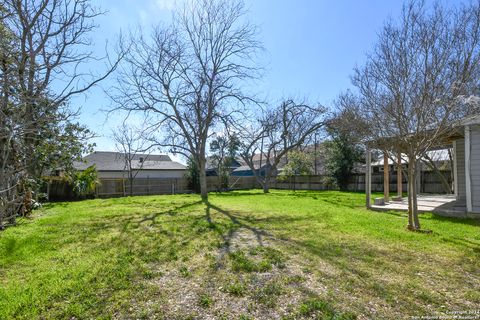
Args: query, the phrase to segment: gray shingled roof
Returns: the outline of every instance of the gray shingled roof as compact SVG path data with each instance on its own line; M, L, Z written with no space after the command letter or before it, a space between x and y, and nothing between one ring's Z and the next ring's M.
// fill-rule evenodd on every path
M124 157L122 153L116 152L95 151L83 158L83 162L74 162L74 168L78 170L84 170L90 166L95 164L97 171L123 171L125 167ZM168 155L136 154L133 158L132 167L136 169L149 170L183 170L187 168L180 163L172 161ZM144 158L143 165L140 161L140 158Z

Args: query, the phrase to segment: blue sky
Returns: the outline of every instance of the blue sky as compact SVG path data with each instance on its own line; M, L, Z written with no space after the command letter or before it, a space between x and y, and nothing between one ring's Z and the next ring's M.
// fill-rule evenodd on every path
M304 97L328 106L340 92L351 87L350 76L355 65L363 63L366 54L371 48L384 21L390 17L397 17L401 10L402 2L386 0L337 0L246 0L249 20L260 27L260 37L266 49L264 60L266 64L266 74L257 86L257 90L274 102L286 96ZM108 13L96 21L100 27L93 36L96 51L100 53L105 49L105 40L112 44L120 30L126 31L141 24L146 30L153 25L168 22L176 5L174 0L95 0L94 2ZM114 150L114 144L109 137L112 128L120 124L123 118L122 114L109 115L108 120L101 110L107 109L110 103L103 91L113 84L113 78L102 83L103 88L96 88L84 96L76 98L72 103L74 107L81 107L80 121L100 136L94 139L97 145L97 150Z

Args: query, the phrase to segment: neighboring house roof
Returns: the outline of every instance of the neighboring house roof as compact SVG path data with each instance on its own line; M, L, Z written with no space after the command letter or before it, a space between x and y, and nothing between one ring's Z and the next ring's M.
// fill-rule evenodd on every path
M233 170L235 172L245 171L249 171L251 170L250 166L246 165L243 165L238 167ZM260 165L258 164L254 164L254 166L255 170L256 170L260 169ZM262 168L266 166L266 164L262 164Z
M207 157L206 158L206 170L216 170L218 167L217 161L214 156L209 156ZM231 168L235 168L240 166L244 163L243 162L240 158L241 157L237 157L237 159L234 159L231 164L230 167Z
M96 151L84 157L82 162L74 162L74 168L78 170L84 170L92 165L96 166L97 171L121 171L125 170L125 159L124 154L117 152ZM177 162L172 161L168 155L138 154L133 156L132 167L137 170L185 170L186 166ZM139 160L143 157L143 163Z
M235 160L232 163L230 167L234 171L238 171L236 170L243 171L250 170L250 168L244 160L239 156L237 156ZM260 162L262 162L262 166L263 168L266 164L266 157L267 157L264 153L263 157L259 154L255 154L253 157L253 163L256 170L260 167ZM211 170L215 170L217 169L217 165L215 160L214 157L210 156L206 158L206 169L207 171ZM282 161L280 161L279 167L282 167L285 163L282 158ZM273 158L269 160L272 162Z
M147 159L149 160L143 160L143 167L142 164L139 160L133 160L132 163L132 168L136 170L140 169L143 170L185 170L186 166L180 163L172 161L156 161Z

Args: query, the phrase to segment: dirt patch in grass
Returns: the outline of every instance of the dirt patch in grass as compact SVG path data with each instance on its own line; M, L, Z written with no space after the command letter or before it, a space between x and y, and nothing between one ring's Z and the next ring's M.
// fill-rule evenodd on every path
M169 319L300 319L324 316L342 318L346 313L337 312L330 301L326 299L327 289L317 282L310 271L296 259L283 254L276 244L277 240L270 236L258 236L257 232L241 227L231 233L226 243L214 253L206 252L185 262L175 262L162 267L161 276L148 280L148 286L158 288L162 293L161 305L160 309L151 301L135 301L138 311L133 313L137 316L139 312L148 318L163 317Z

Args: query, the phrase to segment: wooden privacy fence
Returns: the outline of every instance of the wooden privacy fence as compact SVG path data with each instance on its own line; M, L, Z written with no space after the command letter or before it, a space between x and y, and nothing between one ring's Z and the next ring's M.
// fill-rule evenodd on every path
M418 178L419 193L424 193L439 194L450 193L445 188L439 175L432 171L421 171ZM348 186L348 190L353 191L365 191L365 174L355 174L352 178ZM383 192L383 173L372 173L372 192ZM397 177L396 173L391 173L389 179L389 187L390 193L397 193ZM443 176L447 178L448 183L451 187L453 182L452 176L450 171L442 171ZM407 192L407 184L406 175L402 174L402 186L403 192Z
M100 179L101 184L96 187L95 196L104 198L134 195L174 194L183 193L192 193L193 191L189 186L187 178L144 178L134 179L132 187L128 179L116 178ZM283 180L276 180L271 183L271 188L276 189L299 190L331 190L333 188L325 183L324 176L318 175L311 175L309 176L296 176ZM419 178L420 193L447 193L438 175L433 172L422 172ZM72 186L67 183L59 181L55 181L50 184L48 189L49 199L54 200L74 200L75 196L72 191ZM255 177L238 177L232 176L229 180L229 189L234 190L261 188L260 184L256 181ZM360 192L365 191L365 174L355 174L351 176L348 186L348 191L356 191ZM383 173L374 173L372 176L372 192L383 192ZM208 176L207 181L208 191L220 191L222 190L219 178L214 176ZM390 175L390 192L395 194L397 186L396 174ZM450 184L453 182L449 171L443 173L447 177ZM404 176L403 187L404 193L407 189L407 183Z
M182 193L188 193L192 191L188 187L188 181L184 178L145 178L133 179L132 184L131 184L129 179L115 178L110 178L108 179L100 179L100 183L96 188L95 194L99 197L115 197L133 195L171 194Z

